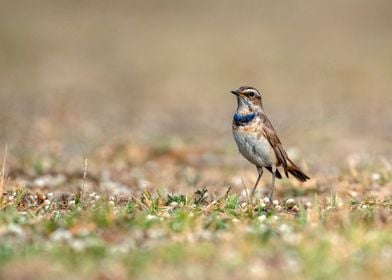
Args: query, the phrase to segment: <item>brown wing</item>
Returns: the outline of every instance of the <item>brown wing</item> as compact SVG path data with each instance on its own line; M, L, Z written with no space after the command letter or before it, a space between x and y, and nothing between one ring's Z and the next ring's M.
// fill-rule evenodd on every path
M281 143L279 138L276 133L271 123L265 114L261 114L261 118L263 123L263 129L265 136L266 134L267 139L273 148L275 152L277 158L280 164L282 164L284 171L285 174L288 178L288 164L286 159L287 155Z

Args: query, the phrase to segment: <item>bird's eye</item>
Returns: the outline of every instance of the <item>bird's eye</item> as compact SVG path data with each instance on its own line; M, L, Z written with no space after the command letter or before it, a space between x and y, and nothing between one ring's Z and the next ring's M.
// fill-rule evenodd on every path
M249 97L254 97L255 93L254 95L254 92L250 92L249 95Z

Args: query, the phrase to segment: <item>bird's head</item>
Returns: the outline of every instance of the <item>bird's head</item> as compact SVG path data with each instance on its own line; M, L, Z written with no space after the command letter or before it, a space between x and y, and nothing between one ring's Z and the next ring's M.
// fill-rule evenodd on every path
M238 105L237 111L241 111L246 112L246 111L255 112L262 110L262 98L261 94L256 88L248 86L242 86L236 90L232 90L231 93L235 95L236 95L237 99Z

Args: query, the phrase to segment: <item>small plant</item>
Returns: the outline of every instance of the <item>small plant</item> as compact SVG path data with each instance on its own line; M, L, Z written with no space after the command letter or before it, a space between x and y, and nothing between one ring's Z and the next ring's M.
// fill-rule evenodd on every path
M225 204L225 208L228 209L233 210L237 209L237 208L239 204L239 197L235 194L230 194L226 199Z
M182 194L178 195L172 195L168 194L167 197L167 203L165 204L169 205L174 202L178 204L179 205L185 205L187 201L187 200L186 196Z
M195 193L194 203L197 205L201 205L207 203L208 194L208 190L205 188L201 188L203 189L198 189Z

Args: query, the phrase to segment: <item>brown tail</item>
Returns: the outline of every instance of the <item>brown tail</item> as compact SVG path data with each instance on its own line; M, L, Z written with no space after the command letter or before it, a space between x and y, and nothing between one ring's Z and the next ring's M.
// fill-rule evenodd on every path
M298 180L302 182L304 182L311 178L308 176L298 167L289 159L287 160L291 163L288 166L288 172L292 175Z

